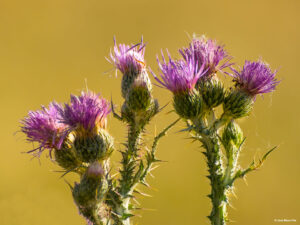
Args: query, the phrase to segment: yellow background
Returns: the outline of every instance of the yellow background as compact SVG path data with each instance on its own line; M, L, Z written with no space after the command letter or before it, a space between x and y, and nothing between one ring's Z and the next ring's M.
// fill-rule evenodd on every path
M279 68L278 76L282 81L276 92L257 99L254 111L250 117L239 121L247 138L240 163L245 166L250 162L253 155L259 156L274 145L280 146L270 157L260 171L250 174L247 178L248 186L241 180L237 181L235 192L238 197L232 197L232 207L229 211L233 224L254 225L264 225L275 224L274 219L298 219L293 224L299 224L300 201L299 192L300 187L299 174L300 164L299 127L300 103L299 84L300 80L299 67L299 34L300 4L299 0L193 0L177 1L165 0L125 0L121 1L81 0L0 0L0 95L1 109L0 204L0 225L77 225L84 224L84 220L78 215L69 190L63 179L59 179L60 174L51 171L59 169L44 156L40 162L21 152L32 149L32 145L26 143L24 135L15 132L19 130L19 120L25 116L29 110L37 110L41 104L47 105L52 100L67 102L71 92L77 94L86 86L85 78L90 89L101 93L107 98L113 96L114 102L120 106L122 102L120 95L120 76L115 79L113 67L105 60L113 44L113 35L120 42L137 43L143 34L147 43L146 56L147 64L157 71L155 57L161 48L168 48L175 56L178 48L188 44L189 39L187 33L205 34L225 44L227 49L237 63L241 63L246 59L254 60L261 56L271 64L272 68ZM142 217L137 217L135 224L152 225L187 225L208 224L207 216L211 208L208 198L204 196L209 193L209 184L206 178L206 166L198 144L190 142L186 133L175 133L184 126L180 123L161 143L158 154L161 159L169 161L153 172L157 179L148 179L153 188L147 192L154 197L139 199L143 207L150 210L138 212ZM153 133L155 124L160 129L175 119L177 115L165 113L172 109L171 104L149 125L149 135ZM117 146L125 140L125 127L110 116L109 121L109 129L116 138ZM155 87L154 94L162 106L172 100L168 91ZM73 181L75 177L67 176L67 181ZM118 161L113 162L114 167L118 167Z

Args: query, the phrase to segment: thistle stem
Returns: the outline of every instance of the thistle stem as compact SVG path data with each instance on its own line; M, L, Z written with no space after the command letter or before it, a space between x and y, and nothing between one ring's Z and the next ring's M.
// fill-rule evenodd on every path
M216 131L222 126L227 123L230 119L230 117L229 117L225 114L223 113L221 117L219 119L215 120L211 128L212 131Z
M114 219L116 225L130 225L131 210L129 208L130 200L132 192L136 183L135 176L135 172L138 165L137 162L137 153L142 131L142 127L135 123L129 124L127 149L122 153L122 170L120 171L121 175L120 181L120 185L117 191L120 196L114 196L115 200L114 205L115 211L117 214Z
M208 167L209 175L208 177L211 183L211 193L209 197L212 203L212 210L210 216L208 216L211 221L212 225L226 225L226 214L227 216L226 208L227 204L226 190L223 184L223 176L224 172L221 158L220 149L220 145L216 134L212 134L210 135L202 135L202 142L206 150L207 163Z
M121 173L120 188L120 193L123 197L124 198L128 197L128 195L131 191L134 184L134 170L136 166L136 160L141 133L142 129L135 125L131 125L129 126L128 137L128 145L127 150L123 153L123 157L122 162L123 168Z

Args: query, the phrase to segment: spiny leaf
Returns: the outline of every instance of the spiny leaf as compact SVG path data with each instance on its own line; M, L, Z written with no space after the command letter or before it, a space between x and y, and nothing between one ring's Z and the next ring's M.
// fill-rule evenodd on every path
M178 133L188 131L188 132L194 129L194 127L190 126L192 127L189 127L182 129L178 131L175 132Z
M253 160L247 169L242 170L238 170L235 174L233 178L229 182L228 184L230 187L237 178L241 178L245 177L245 175L252 171L253 171L261 167L264 162L267 158L269 154L277 148L277 146L276 146L270 150L266 153L265 154L262 158L262 159L259 160L258 164L255 164L255 161Z
M263 157L261 161L263 161L261 162L265 161L269 154L274 151L277 147L276 145L275 147L274 147L266 153Z
M166 135L167 131L171 129L180 119L181 118L179 118L164 129L155 137L152 145L152 152L155 152L155 150L157 146L158 142L160 139L161 138Z

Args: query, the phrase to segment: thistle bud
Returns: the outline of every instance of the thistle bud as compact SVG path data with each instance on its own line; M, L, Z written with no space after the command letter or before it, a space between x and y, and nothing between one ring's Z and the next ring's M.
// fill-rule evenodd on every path
M201 97L198 92L195 90L192 92L184 92L178 93L174 95L173 100L174 108L178 115L186 119L192 119L197 117L201 115L203 111L203 103Z
M188 58L185 60L173 60L169 53L168 54L169 61L167 61L162 52L162 62L157 59L159 67L161 72L160 74L161 80L153 73L152 73L157 82L164 87L169 90L173 93L173 104L176 112L183 118L187 119L191 119L197 117L202 114L203 110L203 101L199 93L195 88L196 83L204 73L204 65L199 67L198 63L194 57Z
M139 78L137 78L134 82L128 93L126 100L127 104L130 109L131 110L136 112L141 111L146 111L150 106L152 99L151 90L151 86L149 89L149 86L143 79Z
M151 101L149 105L146 109L137 111L131 110L133 109L128 106L128 102L126 100L122 106L121 111L122 118L129 123L133 124L134 123L138 124L142 127L149 122L151 118L157 114L159 110L159 105L157 100L155 99L151 99Z
M248 115L251 111L253 107L253 98L246 93L241 90L233 90L225 97L223 105L223 109L225 114L235 119L243 117Z
M139 120L141 124L147 124L153 116L155 116L159 111L159 105L157 99L155 99L151 101L149 108L145 111L141 113L137 114Z
M81 165L81 162L76 155L76 152L73 146L68 146L67 144L63 144L61 148L62 149L55 149L54 153L55 157L55 161L59 164L58 165L67 170L75 169Z
M111 62L115 67L117 69L123 74L121 86L122 94L123 97L126 98L133 84L137 78L144 80L147 85L149 90L151 90L151 84L150 80L146 71L146 66L144 58L145 50L145 45L141 39L141 42L135 45L117 44L115 39L114 41L114 47L110 54L109 62Z
M152 85L149 77L145 69L138 74L124 75L122 78L121 88L123 97L126 98L129 93L134 86L136 87L142 85L143 85L150 93L152 89Z
M84 162L93 162L97 160L103 160L109 157L113 151L113 139L106 130L102 129L99 129L99 131L96 135L92 136L76 136L74 141L74 145L76 150L76 152L80 159Z
M215 78L210 78L212 79L207 79L198 81L197 87L202 96L203 99L206 104L209 108L213 108L216 107L221 104L224 100L225 93L223 84L219 80Z
M90 165L86 172L86 176L90 178L94 178L96 179L100 178L104 175L104 171L100 163L98 162L94 162L94 163Z
M227 165L224 179L225 181L223 182L227 183L232 177L233 173L236 169L239 155L239 152L241 148L241 146L244 140L242 131L238 124L231 120L225 127L223 131L222 137L222 141L226 153Z
M71 95L71 100L70 104L65 104L64 109L58 108L59 111L62 118L63 123L69 126L69 131L72 132L75 138L73 143L76 151L77 155L81 161L86 162L92 162L98 160L102 160L109 156L113 149L113 138L109 135L105 129L107 124L107 115L111 112L108 102L103 98L96 94L92 92L88 91L89 92L84 92L79 96Z
M222 140L226 150L231 148L229 147L233 145L237 148L242 144L243 140L243 134L241 128L237 125L239 124L235 123L232 119L232 121L230 121L224 129L222 137Z
M135 78L136 80L138 76L138 74L130 74L132 75L127 75L122 77L121 86L121 91L123 98L126 98L127 94L128 94L129 90L134 82Z
M94 162L94 163L90 165L86 172L83 176L79 184L76 183L73 190L73 197L77 205L84 208L86 207L90 207L96 205L99 201L105 197L105 194L107 190L107 182L104 176L104 171L100 163L98 162Z

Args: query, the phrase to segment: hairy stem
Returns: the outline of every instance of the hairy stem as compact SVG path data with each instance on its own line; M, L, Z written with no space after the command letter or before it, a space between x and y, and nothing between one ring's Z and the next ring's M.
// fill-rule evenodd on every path
M122 154L123 158L122 159L122 163L123 167L121 173L120 188L119 192L124 198L128 197L128 195L131 191L134 184L134 176L135 168L137 164L136 161L139 143L142 129L139 127L134 125L130 125L129 127L128 136L128 146L126 151Z
M224 173L223 168L220 151L220 144L216 134L211 134L209 135L202 135L202 142L206 150L205 154L207 158L207 162L209 175L208 177L211 183L211 193L209 197L212 203L212 210L209 218L211 221L212 225L226 225L226 219L227 213L226 208L227 204L226 191L225 187L223 184L223 175Z
M137 166L138 166L137 161L137 155L139 148L139 144L141 136L142 131L142 127L135 123L129 125L128 136L128 140L127 147L126 151L122 152L122 168L120 172L121 173L120 184L118 191L119 194L117 203L115 206L115 210L118 216L115 220L115 225L130 225L131 210L129 208L130 200L134 187L137 182L135 178L135 174Z

